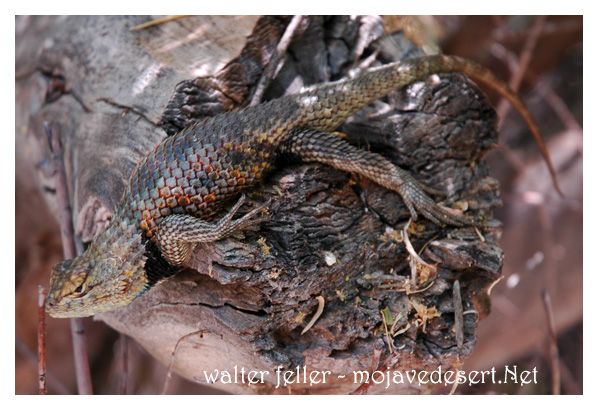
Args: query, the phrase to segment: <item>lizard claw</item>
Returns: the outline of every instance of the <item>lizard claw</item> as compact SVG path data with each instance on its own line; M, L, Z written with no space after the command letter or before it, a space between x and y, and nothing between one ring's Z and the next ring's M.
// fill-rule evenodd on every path
M425 193L430 191L439 193L437 190L428 189L422 184L416 180L407 173L402 174L402 182L396 191L400 194L410 213L413 220L417 220L418 212L438 226L447 225L451 225L459 227L470 226L483 226L485 225L468 216L458 215L439 205Z
M181 266L186 263L197 243L204 242L213 242L227 237L249 226L266 220L266 218L251 219L256 215L264 210L271 204L270 200L249 212L240 218L233 220L234 216L244 202L246 197L243 193L240 198L228 213L218 221L208 222L196 217L186 214L173 214L167 217L159 224L155 234L156 240L163 256L171 265Z

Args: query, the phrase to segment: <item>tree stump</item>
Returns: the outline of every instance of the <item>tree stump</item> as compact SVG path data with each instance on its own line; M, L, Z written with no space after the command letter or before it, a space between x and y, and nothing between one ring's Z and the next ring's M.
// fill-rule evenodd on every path
M169 365L175 352L174 371L199 383L218 376L217 388L236 393L323 393L376 392L411 393L449 390L448 384L409 382L405 376L410 372L457 369L474 348L477 322L489 312L488 288L500 277L503 255L497 244L500 228L477 233L473 228L440 227L421 219L407 226L409 214L400 197L367 180L318 164L290 164L282 160L278 168L248 195L256 205L272 198L268 220L238 236L197 247L187 269L150 290L124 309L96 316L117 330L132 337L159 360ZM137 17L42 17L17 19L17 123L28 126L17 130L17 143L29 146L31 164L43 164L49 153L42 123L50 120L59 122L68 170L76 230L84 243L90 241L105 227L136 163L163 138L194 121L247 104L290 19L269 17L185 18L135 32L129 29L151 18ZM475 85L462 75L441 75L396 91L350 118L339 130L360 147L382 153L429 187L448 192L443 204L465 207L487 216L500 203L497 185L481 158L497 141L495 113ZM384 31L380 19L369 17L311 17L298 29L278 74L266 91L265 100L296 91L302 86L341 78L360 60L374 51ZM49 206L53 208L52 177L39 166L39 188L44 188ZM310 329L302 333L323 298L325 308ZM426 264L421 263L407 251L407 239ZM403 372L403 379L382 379L388 372ZM367 384L363 372L375 373ZM293 383L284 386L283 375ZM232 33L224 41L222 31Z

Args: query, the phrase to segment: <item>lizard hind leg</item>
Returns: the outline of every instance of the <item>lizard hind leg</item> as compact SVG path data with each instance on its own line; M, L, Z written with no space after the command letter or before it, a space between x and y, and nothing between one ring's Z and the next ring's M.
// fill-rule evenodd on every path
M171 264L177 266L183 266L187 261L196 245L202 242L212 242L223 239L244 228L261 220L251 219L269 206L270 201L252 210L240 218L233 220L234 216L245 200L243 193L239 200L225 216L214 222L208 222L187 214L172 214L165 218L158 226L155 234L162 256Z
M330 165L338 169L359 174L377 183L382 186L398 193L404 201L413 219L416 220L418 212L437 225L469 226L476 225L484 225L467 216L457 215L440 206L426 194L439 194L438 190L429 189L412 177L409 173L395 165L379 154L359 149L333 134L317 130L301 128L292 131L281 147L282 152L299 158L305 162L318 162Z

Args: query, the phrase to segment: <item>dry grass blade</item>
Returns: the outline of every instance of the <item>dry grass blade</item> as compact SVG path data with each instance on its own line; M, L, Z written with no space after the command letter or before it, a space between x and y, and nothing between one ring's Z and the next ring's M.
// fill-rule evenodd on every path
M459 385L459 380L457 377L458 374L461 370L461 366L455 368L455 372L456 378L455 378L450 391L448 394L449 395L454 395Z
M323 297L321 296L317 296L316 298L318 302L318 307L316 312L306 327L302 330L301 335L302 335L310 329L321 315L324 309L325 301Z
M165 381L163 386L162 395L165 395L168 391L170 383L172 376L172 372L175 364L178 351L183 342L192 337L198 334L202 339L204 333L209 333L212 331L206 330L198 330L185 335L180 338L177 342L175 346L171 355L171 360L169 364ZM228 354L229 345L226 345L227 349L227 356ZM198 382L204 382L199 380L198 380ZM221 339L223 338L221 334ZM228 365L226 368L228 369Z
M175 15L173 16L168 16L163 18L152 20L148 22L138 25L130 29L130 31L136 31L152 27L158 25L177 20L188 16L186 15Z

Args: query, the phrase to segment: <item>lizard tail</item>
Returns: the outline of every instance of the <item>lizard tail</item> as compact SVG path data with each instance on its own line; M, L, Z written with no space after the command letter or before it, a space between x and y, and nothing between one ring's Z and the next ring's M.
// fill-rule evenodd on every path
M321 103L323 107L334 107L335 113L327 112L325 116L317 126L324 131L331 131L335 129L348 117L364 106L375 100L384 96L391 91L419 81L423 81L432 74L450 73L459 72L492 88L509 101L524 119L533 136L548 167L555 188L562 198L563 194L559 187L558 180L547 149L539 129L530 112L517 94L502 80L497 77L488 69L474 62L455 56L436 55L405 60L401 62L393 63L369 70L354 78L340 81L334 84L335 92L328 95ZM307 94L315 93L316 89L311 89ZM313 124L319 120L311 120Z
M441 67L445 64L454 68L454 70L449 70L460 72L475 80L479 81L488 86L497 92L508 101L520 114L524 120L532 134L547 165L555 188L561 197L565 197L559 186L557 175L553 166L545 143L538 126L529 110L521 99L505 82L494 75L490 70L471 61L457 57L445 56L440 56Z

